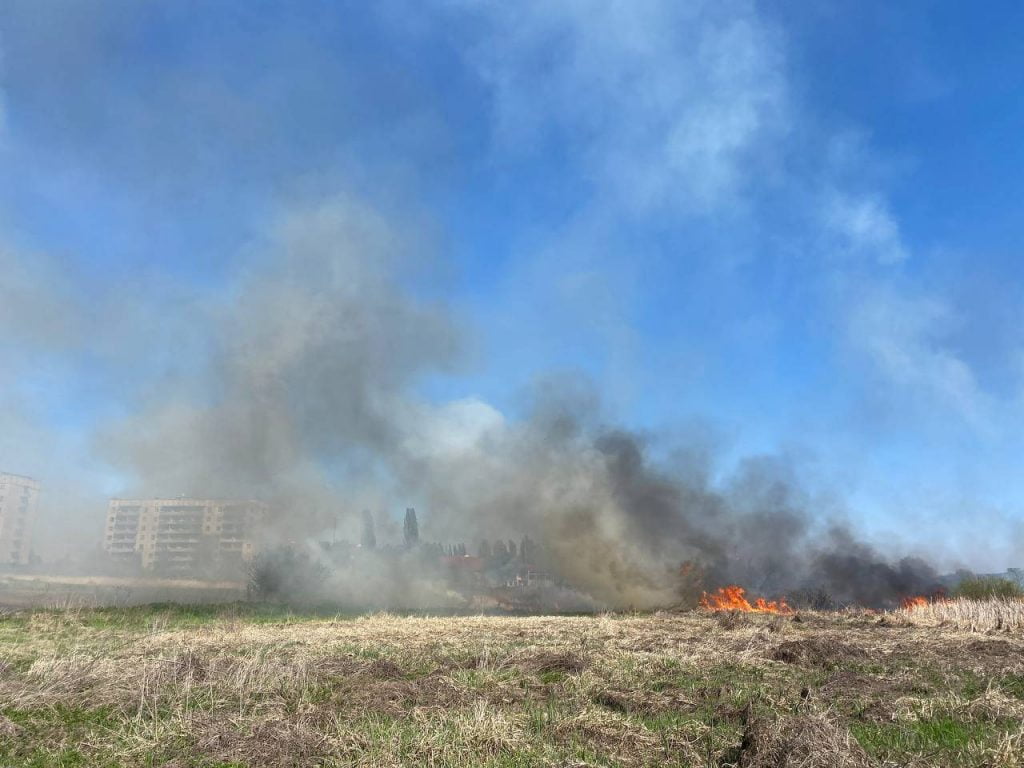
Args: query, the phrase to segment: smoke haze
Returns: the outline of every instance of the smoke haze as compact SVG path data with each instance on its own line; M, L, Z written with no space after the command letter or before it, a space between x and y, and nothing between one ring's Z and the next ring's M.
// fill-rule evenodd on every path
M0 470L35 475L45 486L37 547L45 562L97 548L108 497L219 496L264 499L274 511L265 542L310 544L334 534L358 542L363 509L376 516L379 540L398 541L400 510L417 507L423 539L465 543L528 536L544 545L581 606L651 607L680 601L689 562L709 588L735 582L766 596L823 588L837 600L878 604L935 586L935 567L1015 565L1024 536L1019 425L1023 413L1018 259L980 256L920 220L931 199L910 210L894 179L910 175L916 195L958 185L918 177L871 143L871 125L846 125L835 114L858 114L829 77L846 61L809 62L819 30L845 29L840 15L809 22L747 2L379 3L372 8L227 2L199 12L175 3L53 5L15 0L0 10ZM408 564L335 573L330 587L347 600L426 605L438 598ZM968 537L977 515L990 538Z
M650 607L678 602L678 570L685 561L701 566L709 584L740 582L767 593L825 584L839 599L876 602L933 586L935 573L922 562L888 563L815 510L785 461L768 457L744 460L730 477L711 478L714 457L683 453L687 435L644 436L606 419L594 389L579 377L550 377L537 382L522 418L507 421L497 409L478 399L438 400L425 397L417 387L424 377L459 370L473 341L471 331L446 306L403 287L401 270L416 257L416 246L374 211L349 199L336 199L287 216L267 235L243 276L213 294L159 310L184 339L205 339L203 354L192 357L190 367L148 389L133 411L100 426L94 437L96 452L125 479L123 495L254 496L268 500L275 512L267 542L305 541L329 529L338 514L345 531L355 530L362 509L396 509L412 498L427 512L430 534L439 540L468 541L529 536L548 547L562 577L598 605ZM391 573L368 569L337 588L365 603L383 595L411 595L415 577L396 566ZM149 323L121 312L118 323L145 328ZM654 452L648 444L654 439L680 449Z

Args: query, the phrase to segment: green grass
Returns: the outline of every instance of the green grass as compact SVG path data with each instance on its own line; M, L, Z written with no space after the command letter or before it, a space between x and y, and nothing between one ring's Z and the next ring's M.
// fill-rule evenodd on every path
M1012 674L1001 677L998 682L1000 688L1009 695L1018 699L1024 700L1024 675L1020 674Z
M28 729L36 727L61 727L67 729L78 729L92 727L111 727L117 723L117 715L108 707L87 708L83 707L70 707L61 703L50 707L43 707L30 709L8 708L0 709L0 713L16 724Z
M240 621L249 624L269 624L298 622L317 619L345 620L354 618L356 614L340 614L328 607L299 609L277 604L240 602L220 605L159 603L141 606L112 607L78 610L57 611L37 609L0 616L0 643L17 642L17 635L12 633L29 628L37 616L58 617L64 632L73 632L82 627L99 630L148 631L156 629L185 629L232 621Z
M30 709L7 708L0 710L4 717L20 729L16 738L0 739L0 760L6 768L29 768L116 765L116 761L98 762L84 753L75 745L89 737L105 738L120 729L121 721L117 714L105 707L91 708L57 705Z
M880 759L892 761L907 761L916 757L927 756L936 761L936 765L960 765L965 756L973 752L977 753L995 744L1003 733L1012 732L1017 723L1005 721L999 723L985 722L969 722L948 716L902 723L866 723L860 722L852 724L851 731L868 753Z
M188 604L160 603L142 606L115 607L94 609L85 614L85 624L98 629L117 628L147 628L155 623L175 628L199 627L213 623L234 620L255 624L282 623L327 618L338 620L352 618L355 614L339 614L336 608L328 606L315 606L298 609L281 604L252 602L239 602L227 604Z

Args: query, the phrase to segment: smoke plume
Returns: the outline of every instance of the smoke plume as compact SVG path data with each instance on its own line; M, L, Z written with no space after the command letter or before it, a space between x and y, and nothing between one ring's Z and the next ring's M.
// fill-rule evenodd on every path
M302 540L328 529L338 516L355 541L364 509L404 509L413 499L425 513L425 535L437 540L473 542L486 538L517 539L525 535L545 545L562 578L595 605L649 607L678 603L680 565L691 563L709 587L736 582L765 593L823 585L839 599L876 603L930 587L935 575L925 563L908 559L891 565L848 531L817 514L785 461L766 457L748 459L724 479L713 471L713 456L695 462L684 435L653 436L635 433L605 418L597 395L580 378L552 377L537 383L524 416L512 419L474 397L441 402L421 395L423 378L457 372L474 340L451 310L418 294L405 279L421 253L380 216L350 200L336 200L284 219L253 259L251 268L218 297L207 299L195 313L196 332L210 338L205 354L186 372L151 390L135 412L98 436L101 453L131 481L131 491L148 495L173 494L260 496L277 511L268 541ZM335 586L349 597L412 593L410 574L364 568L359 574L339 575ZM679 451L651 448L653 443L679 445Z

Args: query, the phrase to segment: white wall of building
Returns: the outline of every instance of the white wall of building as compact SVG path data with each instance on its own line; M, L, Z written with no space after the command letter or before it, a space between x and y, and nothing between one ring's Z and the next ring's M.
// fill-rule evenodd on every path
M0 473L0 564L9 564L24 565L29 563L32 544L32 536L37 512L40 484L31 478L7 473Z

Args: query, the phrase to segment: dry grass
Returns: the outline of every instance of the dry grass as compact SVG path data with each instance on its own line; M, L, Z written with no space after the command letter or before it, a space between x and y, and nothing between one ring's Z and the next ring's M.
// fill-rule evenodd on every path
M903 609L899 612L908 622L923 626L939 626L948 625L974 632L985 632L990 631L1024 633L1024 598L997 598L982 600L959 598L958 599L934 601L923 605Z
M994 638L945 627L920 627L867 614L803 614L800 622L759 615L724 624L705 614L569 617L407 617L381 614L348 619L247 616L234 609L197 615L170 608L150 611L66 611L17 614L0 619L0 761L5 766L454 766L765 766L970 765L1019 768L1024 714L1024 639L1008 632Z
M745 735L740 764L741 768L773 768L780 765L789 768L870 768L876 764L842 724L822 713L792 715L755 723Z

